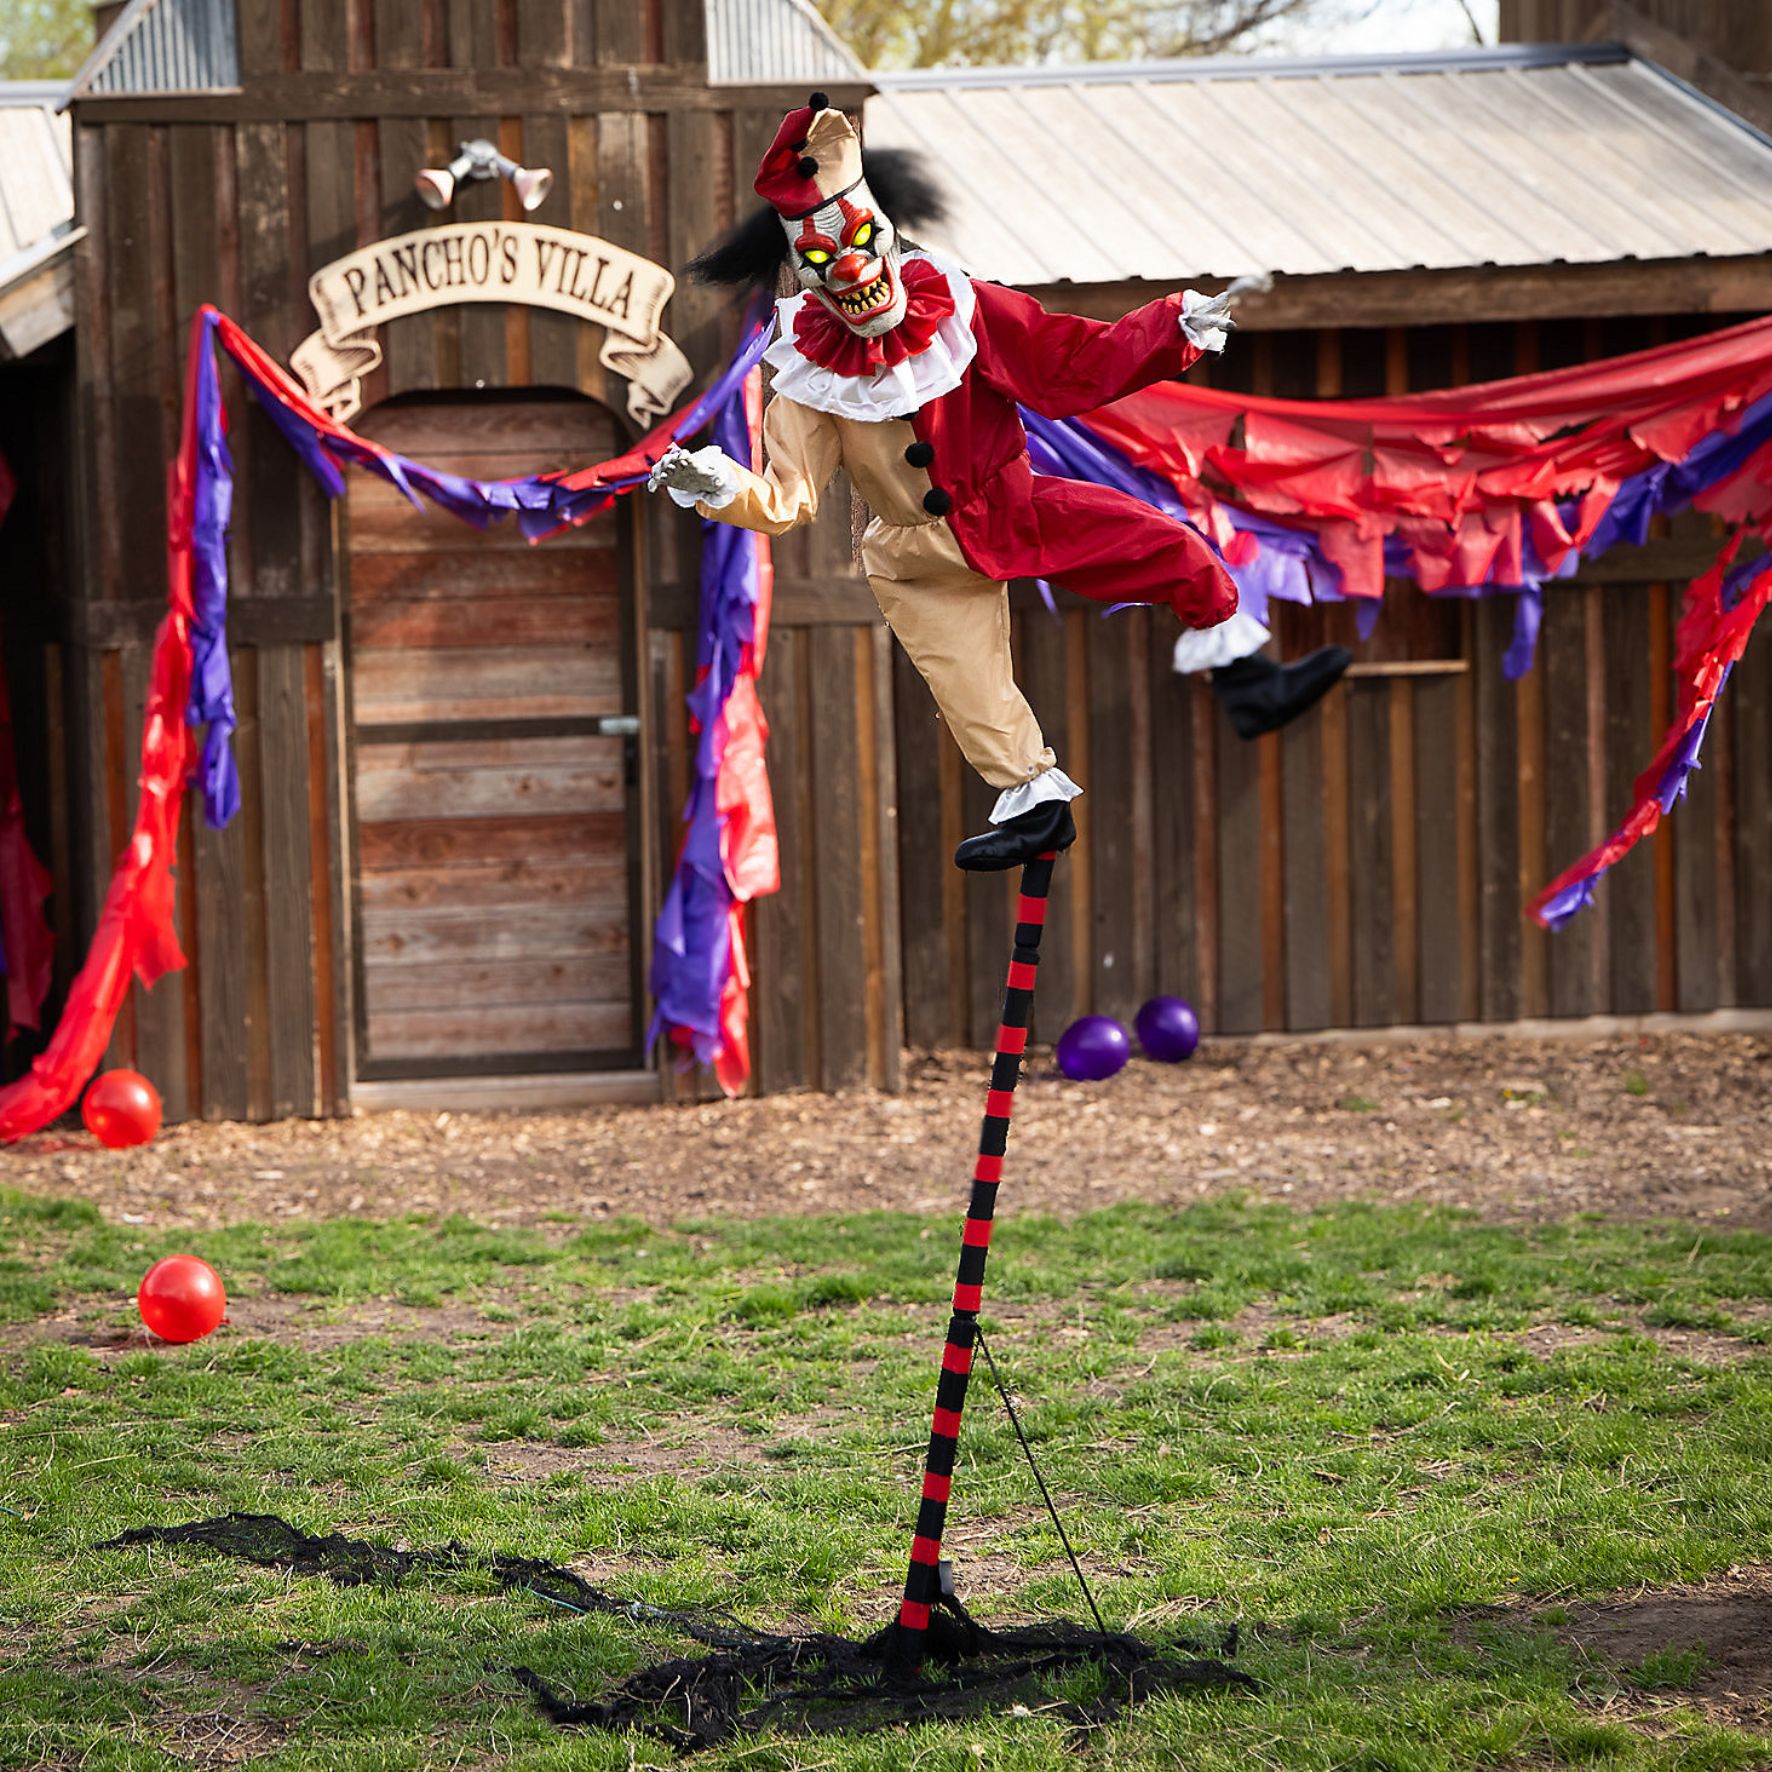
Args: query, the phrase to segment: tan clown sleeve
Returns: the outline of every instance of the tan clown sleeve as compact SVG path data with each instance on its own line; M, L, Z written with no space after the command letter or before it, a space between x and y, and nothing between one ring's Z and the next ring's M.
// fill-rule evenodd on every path
M811 521L816 515L821 494L839 467L842 447L833 417L778 396L769 402L763 422L765 468L760 475L722 454L719 463L731 489L722 496L698 500L695 509L704 517L775 536ZM714 451L699 451L697 459Z

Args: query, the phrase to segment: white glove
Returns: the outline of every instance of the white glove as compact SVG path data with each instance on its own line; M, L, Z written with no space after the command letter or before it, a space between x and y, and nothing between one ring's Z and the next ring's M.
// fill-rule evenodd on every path
M717 446L689 452L673 442L653 466L648 478L648 488L652 491L665 490L678 506L688 508L704 503L716 508L730 502L737 492L737 478L730 460Z
M1236 324L1231 312L1234 292L1227 290L1214 297L1207 298L1192 290L1185 291L1183 297L1183 312L1180 318L1181 331L1196 348L1209 353L1223 353L1229 334Z

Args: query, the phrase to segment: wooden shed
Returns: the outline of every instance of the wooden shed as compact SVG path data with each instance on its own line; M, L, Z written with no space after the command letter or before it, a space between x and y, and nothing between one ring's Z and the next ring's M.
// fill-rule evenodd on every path
M420 516L375 482L329 506L264 416L225 377L237 464L231 624L245 807L225 832L187 819L178 881L189 969L132 998L111 1054L152 1074L172 1116L261 1118L357 1108L659 1099L700 1089L646 1052L645 959L687 789L698 549L694 519L644 499L542 547ZM359 252L429 227L547 225L676 269L733 215L780 113L818 83L880 138L920 136L967 178L1001 177L927 119L1022 116L1024 165L1061 152L1050 119L1099 114L1114 76L936 76L872 84L800 0L281 0L129 0L72 93L77 199L76 547L11 670L37 684L47 742L29 785L57 876L64 955L80 952L128 821L149 641L164 601L164 468L176 441L185 328L196 305L213 300L285 362L317 333L309 278ZM1598 832L1657 733L1677 591L1704 551L1676 535L1552 600L1540 669L1516 688L1499 675L1506 611L1400 598L1322 712L1255 746L1235 741L1203 688L1172 676L1163 622L1016 599L1021 677L1086 792L1078 860L1062 870L1037 1033L1088 1007L1126 1015L1153 988L1188 994L1222 1033L1772 1004L1772 789L1772 658L1763 642L1745 663L1699 795L1571 933L1545 939L1520 918L1525 895ZM1544 217L1513 258L1391 237L1334 262L1197 263L1196 280L1283 269L1221 371L1238 385L1300 395L1429 386L1606 354L1768 307L1772 226L1710 237L1745 164L1772 168L1772 144L1626 49L1282 69L1208 66L1123 72L1147 103L1258 135L1275 104L1322 103L1395 140L1405 117L1423 152L1395 156L1412 214L1452 177L1411 75L1460 96L1465 181L1542 184L1541 146L1508 165L1500 126L1471 145L1484 105L1539 105L1538 76L1679 99L1652 127L1623 118L1597 154L1628 180L1647 137L1691 186L1654 252L1600 238L1578 263ZM840 498L813 529L779 543L765 701L783 860L782 893L753 908L755 1084L763 1090L897 1084L903 1048L988 1038L1011 909L1007 883L958 875L946 858L988 805L872 607ZM602 327L518 300L423 306L379 327L353 425L435 465L500 476L602 458L636 432ZM962 201L945 244L972 266L1079 311L1116 312L1165 283L1165 263L1090 260L1096 220L1045 201L1043 263L1015 261L1000 218ZM466 183L443 213L420 205L413 178L476 137L555 180L530 218L507 182ZM662 323L700 381L731 348L734 319L702 291L679 287ZM1300 152L1270 231L1320 241L1335 168L1331 149ZM1300 610L1279 635L1289 650L1339 629L1335 615Z
M689 766L683 701L697 591L696 526L642 499L548 547L419 516L380 486L357 482L334 510L263 415L229 388L236 469L231 623L245 806L225 832L187 818L179 878L189 970L132 999L111 1054L154 1075L172 1115L268 1118L411 1100L654 1098L662 1085L645 1051L644 963ZM731 217L735 164L751 164L810 74L859 109L859 73L798 0L770 0L793 86L722 82L757 66L710 66L707 9L616 0L241 6L206 0L130 0L73 90L79 209L80 552L51 649L69 748L66 824L75 945L91 926L128 819L148 650L164 600L165 465L175 446L187 322L212 300L285 361L317 330L309 276L355 251L426 226L523 219L508 183L466 183L447 212L423 208L413 179L477 137L554 177L533 221L678 266ZM535 305L485 303L430 307L380 328L380 362L361 385L361 429L439 465L499 476L605 458L635 432L600 329ZM685 287L671 300L665 326L698 381L725 359L734 331L720 303ZM782 567L783 619L850 556L842 512ZM854 747L890 738L826 671L814 699ZM852 798L849 831L827 820L819 840L853 845L863 809ZM883 642L842 632L849 677L864 643L885 667ZM876 1039L871 1079L888 1081L886 1043ZM866 911L877 932L887 916L876 891Z

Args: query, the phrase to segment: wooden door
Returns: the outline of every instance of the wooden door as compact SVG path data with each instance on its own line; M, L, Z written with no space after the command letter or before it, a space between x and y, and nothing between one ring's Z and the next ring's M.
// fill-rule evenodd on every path
M628 514L625 505L560 538L531 546L510 520L482 532L442 511L420 512L393 487L365 474L349 476L346 547L359 1077L366 1080L630 1067L640 1062L638 730ZM377 408L360 428L401 453L474 478L502 478L605 459L619 448L612 416L589 400L501 395L414 398Z

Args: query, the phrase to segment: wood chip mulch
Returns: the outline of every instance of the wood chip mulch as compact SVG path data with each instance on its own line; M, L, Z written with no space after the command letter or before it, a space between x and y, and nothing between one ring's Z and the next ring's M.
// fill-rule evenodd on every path
M1125 1199L1177 1205L1235 1189L1305 1205L1357 1198L1456 1204L1496 1217L1541 1219L1588 1211L1772 1228L1772 1142L1767 1139L1772 1037L1742 1034L1658 1034L1602 1039L1441 1038L1390 1042L1209 1042L1190 1064L1169 1067L1138 1061L1106 1084L1074 1085L1057 1074L1048 1051L1031 1056L1011 1139L1004 1207L1069 1215ZM136 1152L104 1152L82 1130L44 1133L5 1153L0 1179L30 1192L88 1199L117 1221L172 1226L338 1216L460 1212L483 1222L526 1223L632 1215L656 1222L807 1211L902 1209L951 1215L962 1210L989 1062L979 1054L946 1053L910 1059L903 1094L790 1095L717 1104L500 1115L386 1113L344 1121L179 1125Z

